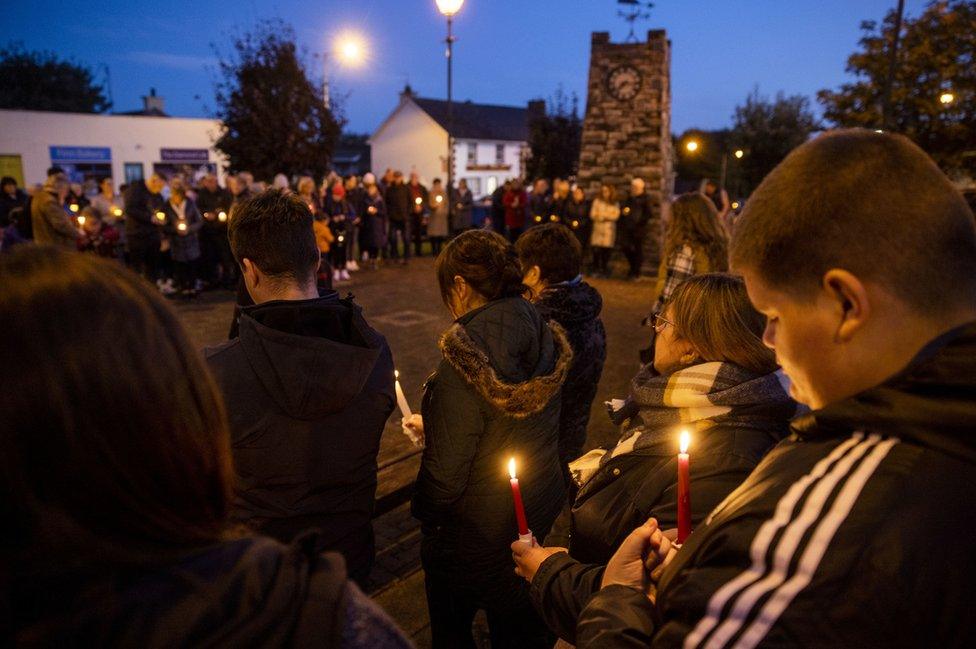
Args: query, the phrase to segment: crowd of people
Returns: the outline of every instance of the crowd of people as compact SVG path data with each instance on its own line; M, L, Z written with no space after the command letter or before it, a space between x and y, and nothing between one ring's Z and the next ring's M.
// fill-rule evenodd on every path
M586 241L600 270L615 237L648 226L635 216L645 188L636 179L623 208L607 186L585 211L556 213L558 200L580 204L568 183L558 181L542 212L546 187L537 183L530 196L516 181L502 191L502 207L559 217L519 222L506 210L504 232L437 221L432 207L460 196L391 171L380 182L290 183L287 178L225 204L172 180L162 204L163 179L153 177L125 191L125 250L144 278L96 255L67 254L83 236L75 221L34 221L34 238L65 245L17 246L0 258L0 310L5 319L0 428L3 501L11 531L4 538L5 599L16 645L255 645L395 649L411 643L361 589L376 556L371 523L380 435L396 404L392 350L354 302L323 285L322 267L341 282L353 261L425 253L421 227L438 251L432 277L454 322L439 340L440 360L426 384L420 412L403 418L403 429L424 446L410 511L421 523L421 557L434 648L473 648L472 620L485 611L493 649L770 646L967 646L976 636L967 608L976 574L966 530L975 510L966 493L976 477L976 214L922 149L898 135L853 129L827 133L798 147L761 183L738 218L723 214L722 194L698 192L677 197L663 239L659 284L646 320L649 344L625 394L597 394L608 345L599 291L584 278ZM190 286L211 212L226 207L227 254L250 303L240 306L232 339L199 353L155 284L148 257L166 237L179 286ZM679 484L678 430L690 433L691 536L677 539L684 499ZM591 405L598 397L621 434L614 445L587 449ZM53 215L71 190L55 172L30 214ZM519 520L505 466L516 461L526 519ZM585 236L563 216L586 213L593 229ZM109 185L90 213L118 205ZM364 214L388 219L382 241Z

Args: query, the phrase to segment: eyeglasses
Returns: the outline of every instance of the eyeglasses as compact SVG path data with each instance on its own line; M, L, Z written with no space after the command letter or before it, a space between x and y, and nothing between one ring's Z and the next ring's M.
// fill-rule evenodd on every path
M656 333L660 333L669 325L673 327L675 326L673 322L669 321L659 314L654 316L653 327Z

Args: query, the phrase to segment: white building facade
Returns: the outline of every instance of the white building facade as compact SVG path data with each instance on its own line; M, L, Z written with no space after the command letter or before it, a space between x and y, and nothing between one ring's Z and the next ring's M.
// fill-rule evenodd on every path
M91 114L17 110L0 110L0 175L15 177L22 186L44 182L47 168L58 166L65 170L74 182L86 182L110 175L117 185L143 178L154 172L170 175L177 172L196 175L213 170L221 176L227 159L212 147L220 132L221 124L217 120L137 115Z
M531 102L527 108L457 102L453 104L452 117L448 119L446 101L416 97L408 86L401 94L399 104L370 137L373 172L380 176L388 169L400 170L406 175L412 172L418 173L423 183L429 185L434 178L441 178L446 184L447 172L448 126L453 134L454 182L465 179L475 198L489 194L506 179L523 176L525 159L528 153L528 123L533 111L544 110L544 102Z

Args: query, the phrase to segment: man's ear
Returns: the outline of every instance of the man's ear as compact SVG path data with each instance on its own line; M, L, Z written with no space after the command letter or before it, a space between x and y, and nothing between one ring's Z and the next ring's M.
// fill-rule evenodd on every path
M862 281L850 272L840 269L831 269L824 274L822 284L828 299L832 300L840 317L834 339L838 342L848 342L859 330L865 326L872 312L869 296L865 286Z
M244 279L246 288L253 298L253 289L259 285L263 279L263 276L254 263L248 258L242 258L241 263L242 275Z
M540 282L541 274L541 268L537 265L532 265L524 275L524 283L528 285L533 286Z

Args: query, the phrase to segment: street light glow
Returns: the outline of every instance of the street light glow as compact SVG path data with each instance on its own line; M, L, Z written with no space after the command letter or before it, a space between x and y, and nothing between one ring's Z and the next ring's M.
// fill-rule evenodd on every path
M699 147L699 142L693 139L686 142L685 147L687 151L693 153L697 151Z
M945 92L941 94L939 99L942 104L947 105L954 101L954 94L950 92Z
M741 159L744 155L744 151L742 149L738 149L734 151L734 155L737 159Z
M447 17L451 17L459 12L465 0L436 0L437 7L441 14Z
M362 36L353 32L347 32L342 34L336 39L335 46L335 54L337 59L343 64L350 67L358 67L364 63L366 56L366 51L365 42Z

